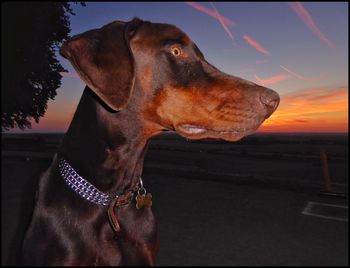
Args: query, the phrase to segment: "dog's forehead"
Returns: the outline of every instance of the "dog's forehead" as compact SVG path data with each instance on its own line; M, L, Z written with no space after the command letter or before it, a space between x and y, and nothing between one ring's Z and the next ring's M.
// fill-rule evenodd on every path
M184 44L187 45L193 42L191 40L184 32L174 25L170 24L154 23L149 22L145 22L139 30L137 34L137 39L142 40L148 40L148 42L152 42L153 44L157 44L162 45L164 41L168 40L179 41Z

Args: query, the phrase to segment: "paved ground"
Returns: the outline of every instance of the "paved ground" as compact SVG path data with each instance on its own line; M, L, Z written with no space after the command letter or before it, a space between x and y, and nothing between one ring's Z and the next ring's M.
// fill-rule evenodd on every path
M270 188L267 184L262 187L254 183L243 185L239 185L212 175L199 174L194 181L191 173L174 174L173 170L159 172L150 165L145 171L144 182L153 197L154 209L159 223L160 249L157 265L301 265L348 265L348 232L347 209L338 206L347 206L348 200L329 197L319 197L317 190L291 191L286 188ZM46 159L30 161L13 158L2 158L2 265L15 264L18 259L17 250L31 211L31 202L37 175L50 163ZM317 212L332 217L333 219L305 215L301 213L310 202L336 204L337 207L327 207L329 211Z
M230 184L191 180L184 178L165 176L150 176L144 178L154 194L154 207L158 218L161 243L158 265L233 265L243 266L256 265L260 266L279 265L348 265L348 222L303 215L302 212L309 201L331 204L346 205L346 201L320 197L315 193L301 193L283 190L257 188L253 186L241 186Z

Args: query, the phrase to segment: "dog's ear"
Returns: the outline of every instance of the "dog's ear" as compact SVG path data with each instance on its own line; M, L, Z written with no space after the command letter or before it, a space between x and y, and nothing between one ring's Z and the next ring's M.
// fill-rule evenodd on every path
M120 21L113 22L99 29L91 30L75 36L62 45L60 52L61 55L69 60L83 81L112 109L118 111L126 107L133 91L134 79L134 65L133 56L129 46L129 42L143 22L142 20L136 18L127 23Z

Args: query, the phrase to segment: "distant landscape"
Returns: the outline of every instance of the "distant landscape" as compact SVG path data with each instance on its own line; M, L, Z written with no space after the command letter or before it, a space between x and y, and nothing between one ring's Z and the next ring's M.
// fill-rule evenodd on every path
M348 182L348 134L342 133L259 133L248 136L235 143L211 139L199 140L188 140L174 133L170 133L155 137L151 140L148 152L145 159L145 172L150 169L160 172L164 169L188 173L207 173L218 176L231 175L231 182L251 182L259 177L265 180L273 179L275 180L311 182L317 184L323 184L322 166L320 158L321 149L326 152L333 182L343 184ZM30 134L2 134L2 153L3 163L6 164L6 160L15 159L47 160L49 162L63 138L64 133L54 133L48 134L32 133Z

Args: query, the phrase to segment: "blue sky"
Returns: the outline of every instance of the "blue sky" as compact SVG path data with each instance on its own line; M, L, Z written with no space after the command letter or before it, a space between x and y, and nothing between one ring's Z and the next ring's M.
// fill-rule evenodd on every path
M347 58L348 54L348 12L347 3L318 2L302 3L310 13L319 27L335 45L335 49L331 49L306 27L286 2L256 3L233 3L225 2L213 3L220 14L230 19L237 24L232 30L235 41L235 45L216 19L201 12L182 2L150 2L146 3L130 2L123 3L115 2L106 3L87 3L87 6L73 5L76 16L71 16L72 35L94 28L98 28L116 19L128 21L137 16L145 20L175 24L189 35L192 40L198 45L209 61L225 72L238 75L250 80L254 80L254 72L263 77L268 77L282 72L279 65L286 65L292 70L309 77L325 74L318 81L319 85L340 85L348 84L347 74L348 66ZM250 35L261 43L272 55L266 56L258 52L248 45L241 37L246 34ZM290 91L305 86L301 81L288 80L278 86L281 93ZM210 9L210 2L198 3ZM257 60L267 60L265 64L256 63ZM64 66L70 67L67 61L63 60Z
M275 122L282 118L285 125L291 119L291 112L286 108L290 100L298 100L299 105L309 105L292 96L305 92L313 92L318 99L327 99L327 95L339 98L332 102L337 107L337 100L343 105L339 111L328 106L317 106L319 114L308 111L301 115L300 126L294 125L295 131L307 129L306 124L302 125L302 121L309 122L315 118L318 125L323 117L331 123L332 118L343 118L337 123L342 124L341 131L347 131L347 106L348 78L348 2L303 2L294 8L286 2L196 2L197 6L213 11L217 10L219 15L236 25L222 25L219 19L209 15L195 7L184 2L87 2L85 7L75 4L71 4L76 16L71 16L71 36L94 28L98 28L114 20L123 20L128 21L137 16L142 19L157 22L174 24L188 34L201 50L208 61L224 72L270 87L282 95L280 119L277 114ZM54 101L50 101L47 113L38 125L34 123L31 131L66 131L84 87L84 83L78 78L63 77L62 84ZM251 38L269 52L263 53L247 42L244 36ZM68 61L58 56L63 66L71 72L76 73ZM328 131L315 126L314 131ZM302 10L298 15L297 8ZM286 102L282 103L285 95ZM293 126L289 130L294 131Z

